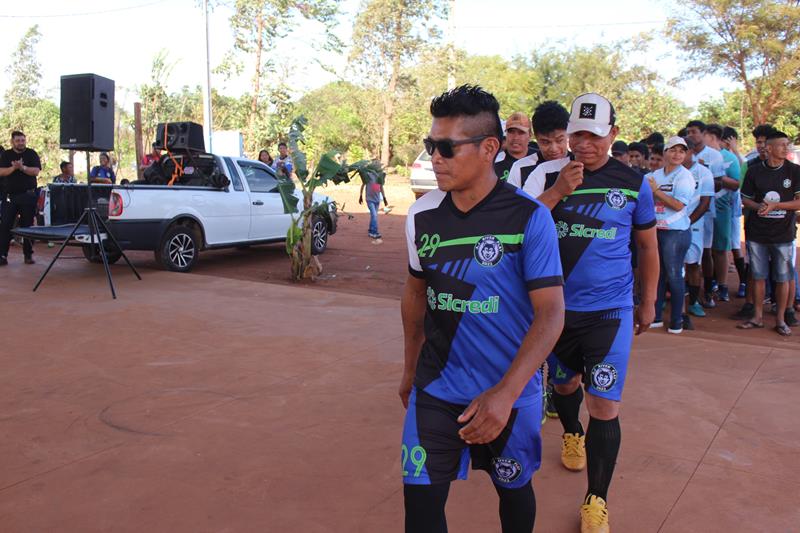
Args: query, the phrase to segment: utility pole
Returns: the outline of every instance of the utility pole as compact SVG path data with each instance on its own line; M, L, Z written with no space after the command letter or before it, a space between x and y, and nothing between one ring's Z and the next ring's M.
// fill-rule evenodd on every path
M455 49L455 12L456 0L449 0L448 23L448 90L454 89L456 85L455 70L456 66Z
M209 27L208 0L203 0L205 31L206 70L203 95L204 111L204 129L207 140L206 149L208 153L213 153L213 146L212 144L213 130L211 92L211 73L210 50Z

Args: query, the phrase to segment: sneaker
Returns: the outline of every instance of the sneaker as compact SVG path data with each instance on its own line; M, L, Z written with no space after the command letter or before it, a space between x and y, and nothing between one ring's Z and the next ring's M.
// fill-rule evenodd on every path
M374 239L378 238L377 234L375 233L369 232L368 235L370 238Z
M688 314L683 314L682 317L682 329L688 330L691 331L695 330L695 329L691 320L691 319Z
M667 330L668 333L673 334L681 334L683 331L683 326L682 321L681 323L675 324L670 323L670 325Z
M590 493L586 498L580 510L581 526L581 533L610 533L607 504L603 499Z
M749 303L745 303L739 311L729 317L732 319L737 320L749 320L753 318L755 314L755 309L754 305Z
M777 314L777 303L772 303L772 305L770 307L769 313L775 315Z
M374 234L376 239L382 239L382 235L380 233L376 233Z
M712 309L717 307L715 300L714 302L713 294L709 293L705 293L705 300L706 301L701 304L704 308L708 309Z
M4 256L0 256L0 266L6 266L8 263L7 258Z
M727 286L725 285L720 285L719 288L718 292L718 296L719 300L723 302L727 302L730 301L729 291Z
M656 321L655 321L650 324L649 328L653 329L654 328L663 328L664 324L664 322L660 320Z
M737 298L745 298L746 296L746 285L745 283L741 283L740 282L739 287L737 294Z
M800 322L796 317L794 310L786 310L784 314L784 320L786 324L791 327L797 326Z
M713 280L711 286L711 291L709 292L713 293L717 292L719 289L719 285L717 281L715 280Z
M704 317L707 315L698 301L693 304L689 305L687 309L688 313L697 317Z
M547 393L545 405L545 413L546 417L551 418L559 418L557 410L554 403L553 396L554 389L552 384L548 384L546 389Z
M24 261L25 264L30 265L35 264L35 261L32 256L28 255L29 256L25 256Z
M565 433L562 437L562 446L561 457L562 465L568 470L576 472L583 470L586 464L585 435L580 435L576 433Z

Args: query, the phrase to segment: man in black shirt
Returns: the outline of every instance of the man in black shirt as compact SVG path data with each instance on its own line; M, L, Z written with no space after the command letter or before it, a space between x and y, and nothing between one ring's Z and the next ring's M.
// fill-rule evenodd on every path
M12 227L18 215L20 219L19 227L28 227L32 225L35 213L37 199L35 190L37 185L37 177L41 170L41 163L38 154L33 150L26 147L26 138L23 132L13 131L11 138L13 148L0 153L0 177L4 178L5 186L2 195L2 207L0 221L0 266L6 265ZM23 245L25 264L34 264L32 242L24 238Z
M741 192L744 207L751 211L746 218L745 227L748 255L750 259L754 302L761 302L764 296L765 282L768 272L776 284L775 297L777 308L775 331L784 336L792 335L786 320L789 281L794 277L793 253L795 234L795 211L800 209L800 166L786 160L790 143L787 135L779 130L768 134L766 142L766 160L751 166L746 173ZM740 329L763 328L763 307L756 304L754 317L739 325Z
M508 117L505 126L505 135L506 137L503 150L498 153L495 159L494 166L495 174L503 181L507 181L511 167L515 162L535 152L530 146L531 134L531 126L530 121L524 113L516 112Z

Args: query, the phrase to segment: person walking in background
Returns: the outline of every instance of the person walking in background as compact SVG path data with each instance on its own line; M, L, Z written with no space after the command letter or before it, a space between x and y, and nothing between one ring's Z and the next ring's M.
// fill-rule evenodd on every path
M106 152L102 152L99 157L100 165L93 167L90 172L90 179L94 184L95 182L102 183L109 183L113 184L116 183L116 175L111 165L111 162L109 156Z
M382 198L385 206L388 208L388 201L385 194L383 184L377 182L375 177L371 175L369 183L362 183L359 194L359 204L363 206L364 198L364 192L366 188L366 200L370 215L370 219L368 231L369 237L376 240L383 238L378 229L378 209Z
M278 144L279 157L274 160L272 167L275 171L278 177L283 177L289 179L291 178L293 171L293 162L288 152L288 146L284 141Z
M0 208L2 215L0 219L0 266L7 265L8 251L11 239L11 231L18 216L20 228L32 226L35 214L37 198L36 193L37 177L41 170L41 164L39 156L34 150L27 147L25 134L20 131L14 131L11 136L12 144L12 149L3 151L0 155L0 177L4 178L5 185ZM33 253L33 244L31 240L23 239L24 264L34 264Z

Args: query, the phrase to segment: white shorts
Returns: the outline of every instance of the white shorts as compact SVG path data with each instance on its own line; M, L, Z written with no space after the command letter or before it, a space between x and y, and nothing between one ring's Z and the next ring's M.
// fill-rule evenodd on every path
M731 237L731 245L733 250L741 250L741 224L742 216L732 216Z
M705 222L705 226L703 232L703 239L702 243L704 249L708 249L712 248L714 232L714 217L704 217Z
M700 264L702 260L704 239L704 231L706 224L702 224L702 219L691 227L691 241L685 257L685 264Z

